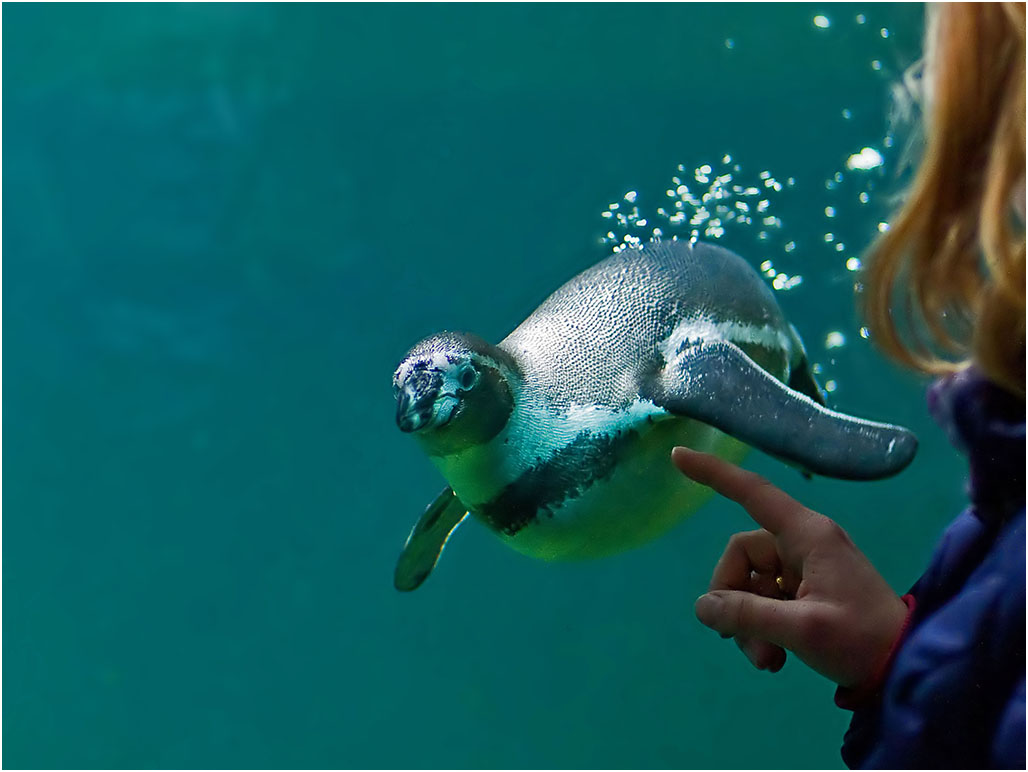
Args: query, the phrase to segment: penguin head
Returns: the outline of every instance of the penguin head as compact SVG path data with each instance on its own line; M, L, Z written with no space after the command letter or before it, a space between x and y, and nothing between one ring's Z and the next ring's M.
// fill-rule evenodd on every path
M517 365L509 354L475 336L462 333L439 333L421 341L410 350L394 373L393 386L397 404L396 422L401 431L414 434L431 455L444 456L487 442L500 432L506 424L514 406L513 383L519 372Z

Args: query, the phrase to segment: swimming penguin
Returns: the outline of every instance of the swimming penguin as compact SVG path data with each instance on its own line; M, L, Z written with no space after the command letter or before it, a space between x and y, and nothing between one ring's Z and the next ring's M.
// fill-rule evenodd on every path
M439 333L417 343L398 366L393 379L399 429L413 435L449 483L413 527L396 566L394 585L401 590L415 590L433 569L450 535L470 512L520 553L548 560L599 557L628 549L660 536L708 498L710 490L681 476L667 459L673 445L683 445L738 462L751 445L809 473L866 481L898 473L912 460L918 444L913 434L901 427L864 420L827 409L796 330L785 319L767 283L740 257L715 245L671 241L623 250L579 274L549 297L497 346L469 334Z

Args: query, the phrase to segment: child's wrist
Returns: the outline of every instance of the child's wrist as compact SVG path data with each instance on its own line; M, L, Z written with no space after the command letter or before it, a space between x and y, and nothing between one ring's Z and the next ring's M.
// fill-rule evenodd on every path
M884 660L871 677L863 683L852 687L845 687L841 686L836 690L835 702L838 707L848 710L854 711L879 698L883 684L891 668L896 655L905 638L910 626L916 605L916 601L913 595L907 593L901 599L908 609L901 627Z

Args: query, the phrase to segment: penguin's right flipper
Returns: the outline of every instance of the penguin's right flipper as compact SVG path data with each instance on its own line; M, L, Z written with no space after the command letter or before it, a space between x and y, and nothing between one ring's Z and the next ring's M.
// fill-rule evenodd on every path
M756 364L738 347L727 341L703 342L685 350L644 385L641 395L674 414L699 420L769 454L817 474L844 479L876 479L896 474L909 464L917 449L917 437L902 427L869 421L827 409L809 397L786 386Z
M789 330L794 352L795 359L790 368L790 374L788 384L789 388L806 395L822 406L826 406L824 392L814 375L803 343L794 325L789 324Z
M447 541L457 527L467 516L468 510L451 489L447 486L429 506L411 530L397 563L394 575L394 586L401 591L412 591L421 585L431 572L438 561Z

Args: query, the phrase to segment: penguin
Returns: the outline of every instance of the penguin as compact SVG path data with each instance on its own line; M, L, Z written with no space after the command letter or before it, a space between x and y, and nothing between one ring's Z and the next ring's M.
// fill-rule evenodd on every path
M672 446L684 445L737 463L752 446L810 474L867 481L894 475L910 464L918 446L915 436L905 428L851 416L827 408L796 329L787 322L767 284L745 260L727 249L701 242L665 241L627 248L585 270L558 289L496 346L472 334L445 332L428 337L411 348L393 374L398 429L413 436L449 484L412 528L395 568L394 584L401 592L416 589L434 568L450 535L470 513L515 550L546 561L600 557L636 547L662 535L703 503L711 490L681 476L667 459Z

